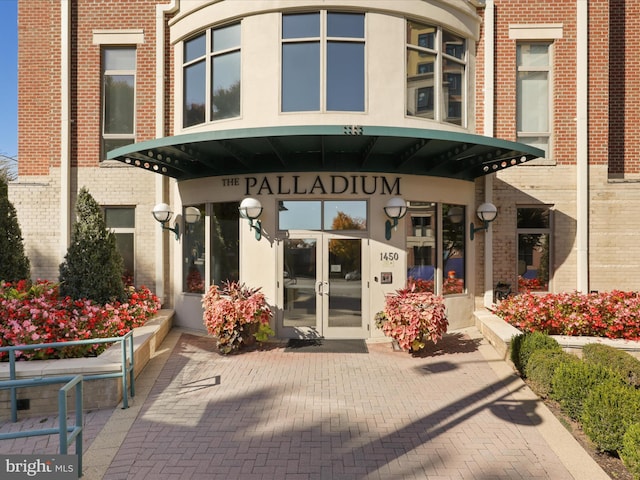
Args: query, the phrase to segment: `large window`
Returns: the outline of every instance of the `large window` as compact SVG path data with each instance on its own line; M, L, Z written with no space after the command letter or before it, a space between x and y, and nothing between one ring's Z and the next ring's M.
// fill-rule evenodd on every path
M458 125L465 126L464 117L466 113L467 44L465 39L435 26L407 21L407 94L406 115L438 120Z
M115 235L117 248L123 259L124 266L123 279L125 285L134 285L135 279L135 213L135 208L131 207L104 207L105 223L107 228L111 230Z
M550 261L549 254L551 250L551 233L550 208L545 207L521 207L517 209L518 266L518 291L549 291L550 269Z
M313 200L309 201L279 201L278 230L307 230L330 231L344 230L359 231L367 230L367 202L355 200L343 201L330 201Z
M187 127L211 121L240 116L241 61L240 52L240 23L219 28L211 29L199 35L184 42L183 59L183 126Z
M465 258L466 245L465 226L465 207L461 205L445 204L441 205L442 213L442 241L438 241L438 204L431 202L421 202L411 201L408 205L406 228L407 277L420 282L422 288L428 291L436 292L436 272L440 269L443 273L441 295L447 295L464 293L466 288L465 281L466 277ZM441 265L437 259L441 251Z
M185 230L182 237L183 249L183 291L187 293L204 293L206 288L207 261L209 261L210 284L220 285L226 281L239 281L239 202L228 202L227 203L203 204L191 206L198 208L201 214L198 222L191 224L185 223Z
M550 82L551 64L551 43L518 43L517 48L517 91L516 124L518 141L544 150L548 159L550 155L551 123L550 119L551 105L551 86Z
M102 54L102 154L119 147L134 143L135 139L135 112L136 104L135 100L136 70L136 49L132 47L103 47Z
M282 65L281 108L283 112L306 111L364 111L365 107L365 14L328 12L288 14L282 16Z

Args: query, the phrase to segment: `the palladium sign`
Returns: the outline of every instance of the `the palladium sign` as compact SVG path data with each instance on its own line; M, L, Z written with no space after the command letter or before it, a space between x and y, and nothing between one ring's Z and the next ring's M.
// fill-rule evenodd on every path
M376 194L385 195L400 195L400 177L390 179L384 176L366 175L333 175L304 176L296 175L287 176L281 175L269 177L249 176L243 178L245 190L245 195L337 195L341 194L360 195L372 195ZM236 178L230 179L223 179L223 186L240 185L240 179Z

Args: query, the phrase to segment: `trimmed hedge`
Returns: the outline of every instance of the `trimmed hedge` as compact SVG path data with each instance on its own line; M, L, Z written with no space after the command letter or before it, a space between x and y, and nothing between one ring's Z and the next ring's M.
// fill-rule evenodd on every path
M525 367L525 373L531 388L536 394L543 398L549 397L552 393L552 379L555 372L559 365L568 362L580 362L581 360L574 355L560 350L543 349L534 351L531 355Z
M640 392L616 379L611 379L595 387L587 396L584 402L581 420L583 428L588 437L592 440L601 452L616 452L621 450L623 446L623 438L627 429L635 422L640 422Z
M583 358L586 362L596 364L607 365L622 376L628 384L636 388L640 388L640 361L627 352L615 348L611 346L597 343L592 343L584 346L583 351Z
M620 456L624 464L632 475L635 480L640 480L640 423L633 423L627 430L623 438L623 446L619 453Z
M525 376L525 368L531 355L534 351L548 349L546 350L562 351L561 347L557 341L546 334L539 332L526 332L513 337L510 346L510 357L515 367L521 375Z
M592 390L597 386L609 380L617 380L620 384L624 383L622 377L609 368L598 364L589 364L583 361L576 362L568 362L560 364L555 371L552 380L552 398L558 401L562 410L570 417L575 420L580 420L582 416L584 401Z

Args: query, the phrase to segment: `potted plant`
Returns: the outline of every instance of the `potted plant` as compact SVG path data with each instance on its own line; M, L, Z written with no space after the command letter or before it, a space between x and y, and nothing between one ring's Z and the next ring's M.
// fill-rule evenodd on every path
M271 309L267 304L263 293L260 293L260 288L250 288L243 283L233 282L224 282L221 287L214 285L210 286L202 301L204 309L203 320L208 333L217 339L217 346L221 353L228 354L259 341L264 341L274 333L269 324L272 314Z
M448 325L443 298L421 288L419 282L414 282L410 279L407 288L399 290L394 294L387 296L384 310L376 314L375 321L377 326L388 336L394 339L402 350L416 352L425 347L425 341L430 340L436 343L447 330Z

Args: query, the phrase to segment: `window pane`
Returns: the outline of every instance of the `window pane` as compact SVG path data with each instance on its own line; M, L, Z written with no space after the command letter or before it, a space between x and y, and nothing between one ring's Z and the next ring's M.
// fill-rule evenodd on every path
M407 278L420 282L422 290L435 292L435 282L436 254L436 207L434 203L428 202L409 202L409 211L405 224L407 229L406 236Z
M133 134L134 130L135 87L135 79L134 75L107 75L104 80L105 82L105 105L104 134Z
M367 230L367 201L328 201L324 203L324 230Z
M233 48L240 48L240 24L236 24L213 30L212 41L212 51L217 52Z
M524 234L520 233L518 237L518 291L544 291L548 290L549 282L549 234L544 233L536 234Z
M428 54L426 56L415 50L408 50L407 55L407 114L429 118L434 118L434 73L436 56Z
M320 17L319 13L307 13L305 14L301 14L283 15L282 22L282 39L305 38L316 38L320 36Z
M106 48L104 51L104 71L113 70L136 70L135 48Z
M310 230L321 230L321 201L281 201L279 204L279 230L293 230L297 229Z
M235 281L239 280L239 237L240 219L238 210L239 206L238 202L223 203L214 204L211 221L211 279L214 284L219 285L223 282L228 281Z
M547 208L517 208L517 228L549 228L550 224L549 220L550 218L550 210Z
M123 260L124 271L123 274L123 280L126 285L133 285L134 283L135 266L134 259L134 233L120 233L116 232L115 234L117 249Z
M549 44L533 43L529 44L521 44L517 45L517 65L525 67L545 67L549 66Z
M307 43L283 44L282 82L282 111L286 112L293 111L315 111L320 109L320 47L318 42L311 42Z
M540 149L545 152L545 157L547 156L549 147L549 136L518 136L516 139L517 142L523 143Z
M203 204L194 206L199 209L201 214L198 222L191 224L184 223L183 246L184 265L183 272L184 278L183 291L190 293L204 293L205 289L205 228L205 208Z
M184 44L184 62L186 63L196 59L205 55L206 51L206 35L201 35L197 37L187 41Z
M103 151L105 154L110 151L120 147L132 144L136 141L132 138L128 139L103 139Z
M105 208L105 222L107 228L135 228L135 208Z
M549 129L549 91L548 72L518 72L517 77L517 130L525 132L547 132Z
M186 127L205 122L206 77L206 69L205 62L200 62L184 69L184 99L183 126Z
M327 46L327 110L350 111L364 111L364 43L329 42Z
M460 59L465 59L465 40L461 37L459 37L445 31L443 31L443 48L445 53Z
M449 205L445 204L442 206L443 212L443 293L444 295L462 293L465 291L465 281L466 277L465 264L466 240L465 217L465 207L460 205Z
M424 48L435 49L435 42L437 29L434 27L409 21L407 24L407 44L415 45Z
M336 13L329 12L327 15L327 36L333 37L364 38L364 14Z
M213 58L212 66L213 70L213 79L212 84L213 90L212 97L213 99L211 116L213 120L238 116L240 115L240 52L234 52L228 54L217 56Z
M464 65L459 64L456 62L444 59L443 64L443 95L445 104L444 107L444 120L458 125L462 125L462 119L463 107L465 99L464 90L464 73L465 69Z

